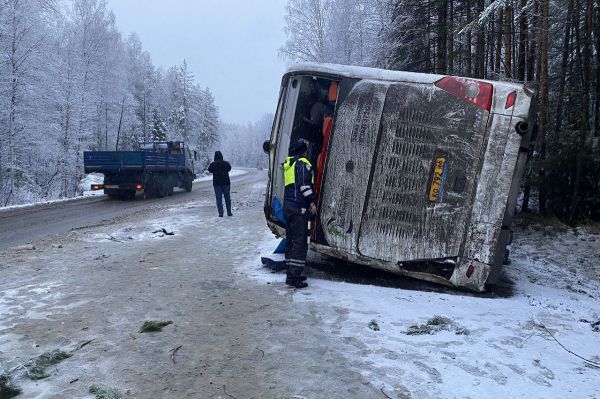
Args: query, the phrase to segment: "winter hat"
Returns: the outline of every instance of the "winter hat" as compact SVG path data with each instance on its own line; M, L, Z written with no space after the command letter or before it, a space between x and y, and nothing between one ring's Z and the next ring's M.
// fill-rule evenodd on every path
M308 149L307 145L305 141L301 139L299 139L299 140L292 144L289 149L289 155L292 156L300 155L304 154L307 150Z
M223 160L223 156L221 152L220 151L216 151L214 155L214 161Z

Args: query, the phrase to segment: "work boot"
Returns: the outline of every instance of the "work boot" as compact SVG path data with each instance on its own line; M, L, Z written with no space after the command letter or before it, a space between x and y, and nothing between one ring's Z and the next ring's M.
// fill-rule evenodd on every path
M293 285L295 288L300 289L308 287L308 284L304 281L300 280L296 280L295 284L293 284Z
M285 284L291 286L293 286L296 280L295 279L295 278L288 275L286 277Z
M307 287L309 285L303 281L307 278L303 277L292 277L288 276L285 281L286 285L299 289Z

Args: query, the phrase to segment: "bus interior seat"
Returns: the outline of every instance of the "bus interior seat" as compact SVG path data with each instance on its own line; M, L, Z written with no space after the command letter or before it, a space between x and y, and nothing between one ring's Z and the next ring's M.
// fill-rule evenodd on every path
M332 81L330 84L327 97L329 102L335 103L337 101L338 93L338 84L336 81Z

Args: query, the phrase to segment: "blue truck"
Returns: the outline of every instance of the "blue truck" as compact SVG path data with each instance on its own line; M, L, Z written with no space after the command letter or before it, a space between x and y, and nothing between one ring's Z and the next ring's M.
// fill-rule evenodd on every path
M84 167L85 173L104 173L104 184L92 184L92 190L103 190L108 197L122 199L133 199L137 192L143 191L146 197L164 197L172 194L175 186L190 192L194 178L194 159L197 153L192 153L182 141L156 141L142 144L139 151L84 151Z

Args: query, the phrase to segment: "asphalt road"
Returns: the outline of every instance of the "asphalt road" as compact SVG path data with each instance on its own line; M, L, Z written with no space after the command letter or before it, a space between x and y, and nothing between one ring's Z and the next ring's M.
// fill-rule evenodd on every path
M134 200L128 201L110 199L105 196L85 198L13 209L0 210L0 250L26 244L49 235L62 234L73 229L94 225L104 221L118 217L126 216L153 206L170 206L201 198L213 197L212 181L202 181L194 183L192 192L186 192L177 188L173 195L169 197L150 199L144 199L142 194L138 194ZM235 184L239 185L262 181L266 180L267 172L247 169L247 174L232 177L232 191L235 191Z

